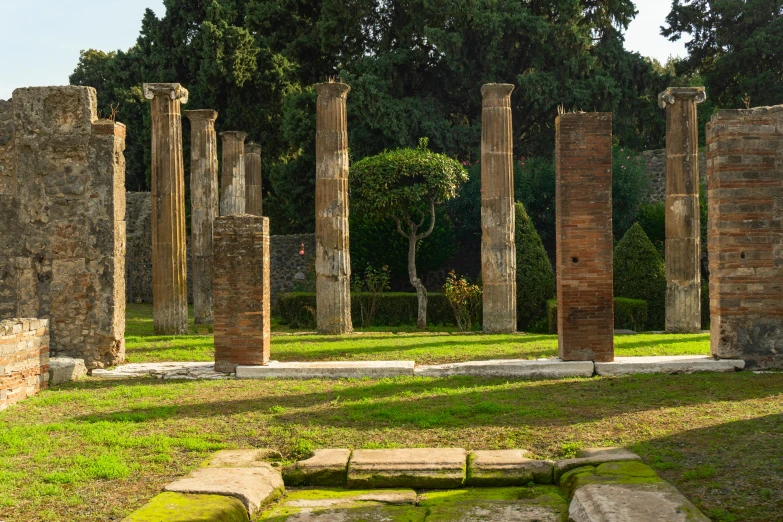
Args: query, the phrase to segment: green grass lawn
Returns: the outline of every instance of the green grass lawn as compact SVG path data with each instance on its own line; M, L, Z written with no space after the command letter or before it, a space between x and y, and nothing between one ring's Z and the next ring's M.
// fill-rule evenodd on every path
M294 335L284 326L273 323L273 335L271 343L272 359L282 361L360 360L414 360L421 365L483 359L506 358L537 359L557 356L557 335L530 334L502 335L461 334L452 328L438 328L431 332L419 333L412 327L389 328L348 336ZM214 357L214 346L210 326L193 326L191 317L191 336L154 336L152 328L152 310L150 305L128 305L126 332L126 357L128 362L181 361L211 361ZM662 334L628 335L615 336L615 352L617 356L669 355L709 355L709 334L676 335Z

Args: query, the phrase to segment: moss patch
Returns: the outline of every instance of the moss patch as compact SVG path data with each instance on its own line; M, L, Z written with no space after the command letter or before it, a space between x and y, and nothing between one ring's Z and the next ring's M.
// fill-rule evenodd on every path
M248 514L242 502L232 497L216 495L185 494L170 492L165 492L153 498L146 504L123 520L123 522L248 522Z
M663 481L652 468L638 461L626 461L622 462L613 462L601 464L597 467L585 466L573 469L563 475L560 480L560 486L568 493L569 499L580 488L589 484L636 484L659 483Z
M333 488L335 489L310 489L290 490L286 498L261 514L260 520L277 522L307 520L340 520L345 522L375 520L390 520L404 522L424 522L426 511L415 505L415 492L409 489L397 490L348 490Z
M531 520L550 520L563 521L567 519L568 505L560 490L553 486L536 486L528 488L472 488L444 491L427 492L421 495L419 505L427 511L426 522L450 522L482 520L493 521L515 520L524 515Z

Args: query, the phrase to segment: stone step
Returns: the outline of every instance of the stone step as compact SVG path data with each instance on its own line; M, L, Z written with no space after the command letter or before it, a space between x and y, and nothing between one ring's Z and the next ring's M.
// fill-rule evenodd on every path
M353 489L406 487L415 488L433 488L440 489L457 488L464 484L466 473L467 452L461 448L414 448L412 449L382 449L354 450L348 465L347 486Z
M569 507L569 521L576 522L694 522L706 522L710 520L705 516L671 484L662 481L648 484L589 484L577 490Z
M279 379L352 378L378 378L414 375L415 361L334 361L312 362L284 362L270 361L268 365L260 366L237 366L236 371L236 377L248 379Z
M742 370L745 365L744 361L731 359L715 359L709 356L642 356L640 357L615 357L614 362L595 362L595 370L598 375L607 376L612 376L647 373L664 373L668 374L702 372L730 372Z
M592 376L594 371L594 364L590 361L563 361L559 359L527 360L502 359L498 360L473 361L435 365L422 365L416 367L414 373L418 376L443 377L454 375L462 375L488 377L512 377L527 378L536 377L549 378L588 377Z
M80 379L88 373L83 359L60 356L49 358L49 385L56 385Z

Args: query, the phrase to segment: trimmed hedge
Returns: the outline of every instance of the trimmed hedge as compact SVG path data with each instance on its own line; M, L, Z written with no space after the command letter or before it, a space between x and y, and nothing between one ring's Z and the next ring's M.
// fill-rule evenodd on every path
M395 293L389 292L382 295L377 312L371 326L391 326L416 325L418 306L417 295L413 293ZM316 294L312 293L299 292L283 294L278 298L278 311L283 322L293 328L315 328ZM428 323L435 325L456 325L454 313L444 295L440 293L428 293ZM361 304L360 300L369 298L369 293L351 293L351 312L356 325L360 324Z
M535 328L536 323L546 316L546 306L547 300L555 296L555 276L541 239L535 228L522 203L516 202L515 210L516 276L516 298L518 331L529 331Z
M614 300L614 329L627 329L637 331L644 331L647 320L647 302L643 300L615 297ZM557 299L551 299L547 301L547 314L550 333L557 333Z
M666 275L665 262L640 225L636 222L626 233L614 250L614 294L618 296L634 299L645 299L648 304L648 318L646 330L663 330L665 326Z

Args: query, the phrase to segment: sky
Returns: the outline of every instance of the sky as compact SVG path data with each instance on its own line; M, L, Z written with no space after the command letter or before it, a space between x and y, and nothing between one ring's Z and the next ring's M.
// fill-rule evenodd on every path
M150 8L160 17L164 14L163 0L37 0L34 7L22 0L0 0L0 99L9 99L15 88L29 86L64 85L77 64L80 50L92 48L107 51L129 48L134 45L140 29L142 16L146 8ZM665 63L669 56L686 56L683 41L670 42L659 34L671 4L668 0L635 0L639 13L626 32L626 48Z

